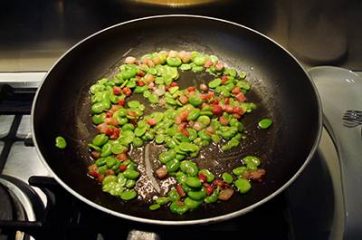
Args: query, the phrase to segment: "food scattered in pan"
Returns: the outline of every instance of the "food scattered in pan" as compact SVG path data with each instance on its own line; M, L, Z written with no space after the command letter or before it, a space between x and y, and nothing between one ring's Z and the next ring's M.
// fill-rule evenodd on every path
M63 139L65 138L61 136L57 136L55 139L55 146L60 149L65 149L67 145L67 143L65 139Z
M254 103L248 101L247 94L251 88L246 73L226 66L218 57L197 52L175 51L160 51L143 56L139 59L130 56L108 77L99 80L90 88L92 121L98 132L89 145L94 163L88 168L88 174L102 184L103 191L127 201L142 197L137 193L136 184L141 175L137 163L129 156L129 150L137 148L147 148L147 144L163 145L165 150L158 155L159 168L153 170L157 181L165 181L170 178L174 179L174 183L168 191L153 197L149 204L149 210L156 210L162 207L168 207L172 213L181 214L195 209L204 204L209 204L229 200L236 191L243 194L252 189L252 182L262 181L265 171L261 166L260 158L256 156L242 156L241 164L228 172L217 174L213 173L213 169L202 168L193 160L200 155L200 151L211 144L224 152L239 146L242 140L246 138L245 131L242 121L244 115L251 114L256 107ZM190 85L183 87L178 84L180 73L188 71L196 73L206 72L214 78L210 81L196 85L194 80L190 79ZM269 128L272 123L271 119L264 119L259 122L259 127L263 129ZM150 106L146 108L145 103L134 99L134 95L142 96Z

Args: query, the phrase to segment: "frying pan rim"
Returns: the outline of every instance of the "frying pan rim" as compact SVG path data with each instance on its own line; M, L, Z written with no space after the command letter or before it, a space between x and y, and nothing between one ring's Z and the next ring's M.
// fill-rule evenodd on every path
M35 147L40 159L50 173L63 188L80 200L94 208L114 216L129 220L147 224L168 225L182 225L205 224L228 220L240 216L265 203L272 199L287 188L295 180L308 164L316 151L320 141L322 130L322 119L321 100L316 87L310 76L299 61L287 50L277 42L265 35L255 30L238 23L218 18L208 16L188 14L166 14L162 15L156 15L133 19L131 20L122 22L103 29L92 34L76 43L55 62L44 77L35 95L31 112L32 134ZM61 178L57 176L48 164L41 152L38 143L34 128L35 124L34 119L35 108L38 103L38 97L48 76L58 64L65 57L76 48L88 40L111 29L135 22L139 22L159 18L193 18L204 19L229 24L250 31L271 42L280 48L296 62L306 75L316 95L316 100L318 111L318 126L317 135L310 151L305 161L295 174L284 184L272 193L255 203L245 208L227 214L211 217L193 220L166 220L148 219L117 212L115 211L100 205L86 198L66 184Z

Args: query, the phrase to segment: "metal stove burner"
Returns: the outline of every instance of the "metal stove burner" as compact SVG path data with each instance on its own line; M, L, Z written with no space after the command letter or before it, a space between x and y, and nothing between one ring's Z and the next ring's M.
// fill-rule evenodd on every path
M35 221L41 217L44 213L44 206L41 200L36 192L27 184L18 179L8 176L4 175L0 175L0 185L2 194L0 198L2 203L0 208L1 214L0 223L2 220L4 225L10 224L9 226L19 221ZM0 231L0 239L14 239L18 240L27 239L34 239L24 232L18 231L13 232L11 231Z

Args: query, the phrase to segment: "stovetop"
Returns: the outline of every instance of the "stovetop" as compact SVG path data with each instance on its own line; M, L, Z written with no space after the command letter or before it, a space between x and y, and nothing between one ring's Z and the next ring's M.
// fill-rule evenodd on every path
M28 216L22 219L14 213L12 221L0 219L0 239L13 239L16 233L24 238L15 239L29 239L30 234L37 239L114 239L117 235L118 239L137 239L140 235L147 239L178 239L206 237L213 237L218 234L236 233L248 238L293 239L337 239L342 233L342 215L340 186L338 186L338 166L335 152L328 134L324 131L321 144L314 158L296 181L283 193L249 213L237 218L224 222L203 226L171 227L140 224L109 216L82 203L69 194L56 183L40 160L32 143L31 136L30 109L21 109L3 113L0 117L0 171L2 178L11 183L6 183L0 179L0 186L10 189L20 185L31 186L29 194L19 193L15 194L15 199L19 199L24 206L23 211ZM23 89L29 96L39 84L45 73L15 73L0 74L0 82L17 79L9 82L11 86ZM27 234L21 235L19 229Z
M361 31L356 30L362 18L361 12L362 2L358 0L345 1L341 0L319 1L292 0L258 1L219 1L226 4L195 8L162 8L137 5L138 1L120 0L72 0L30 1L16 0L1 2L0 7L0 83L9 83L13 87L20 87L20 102L18 92L5 93L9 98L4 100L2 91L0 97L0 175L5 175L7 183L0 182L0 208L0 239L29 239L29 233L37 239L133 239L140 236L145 238L178 239L223 236L227 233L239 233L243 238L294 239L342 239L345 215L341 182L341 170L339 166L336 150L329 134L324 130L318 151L314 158L294 183L283 193L251 212L239 218L219 224L183 228L142 225L105 215L81 203L62 189L52 178L37 156L30 134L31 125L30 121L31 97L45 74L59 57L75 43L93 32L125 20L157 14L182 13L207 15L231 20L255 29L274 39L298 57L306 67L321 64L329 64L362 70ZM16 192L11 196L5 191L3 186ZM16 188L29 188L29 181L32 185L28 191ZM22 221L8 221L7 218L15 218ZM14 199L21 199L21 207ZM131 1L137 4L131 6ZM25 234L15 230L22 230Z

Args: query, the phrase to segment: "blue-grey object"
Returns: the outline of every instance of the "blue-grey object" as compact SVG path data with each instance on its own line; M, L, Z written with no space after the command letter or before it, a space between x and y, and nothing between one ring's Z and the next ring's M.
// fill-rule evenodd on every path
M345 217L344 234L344 239L362 239L362 191L361 187L362 183L362 145L361 130L359 126L351 127L344 126L344 114L349 110L362 110L362 79L355 73L347 69L325 66L327 67L315 67L310 69L309 73L316 85L321 98L324 117L324 124L333 139L336 146L340 162L341 170L341 179L343 195Z

